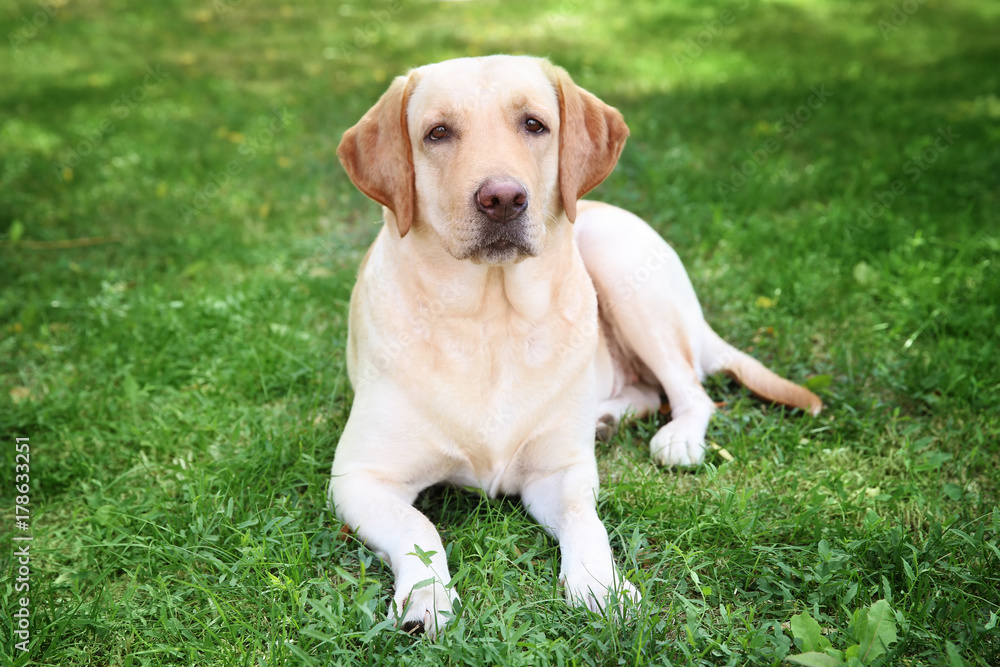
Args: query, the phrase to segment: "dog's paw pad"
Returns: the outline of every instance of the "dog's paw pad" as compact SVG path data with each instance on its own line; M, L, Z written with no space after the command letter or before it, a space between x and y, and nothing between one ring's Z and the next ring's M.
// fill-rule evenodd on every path
M407 634L415 636L423 634L425 631L425 627L423 621L408 621L403 624L402 630Z
M616 432L616 420L612 415L608 414L598 418L595 430L595 436L597 441L602 442L609 442Z
M396 625L411 636L426 635L432 640L436 639L452 616L453 604L460 601L456 593L447 590L440 582L422 587L413 589L409 596L401 596L394 600L394 614L397 620Z

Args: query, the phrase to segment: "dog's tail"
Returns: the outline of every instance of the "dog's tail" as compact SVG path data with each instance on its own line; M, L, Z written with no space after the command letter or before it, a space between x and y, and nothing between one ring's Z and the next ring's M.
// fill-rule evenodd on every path
M702 366L707 376L721 371L729 375L760 397L774 402L801 409L815 416L822 410L822 401L817 395L805 388L781 377L747 354L737 349L725 341L706 324L706 335L703 362Z

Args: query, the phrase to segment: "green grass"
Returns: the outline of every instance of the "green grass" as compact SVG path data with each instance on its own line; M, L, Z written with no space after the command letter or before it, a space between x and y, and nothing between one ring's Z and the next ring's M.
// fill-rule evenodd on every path
M928 1L885 37L878 24L894 14L889 2L509 2L362 4L94 0L67 3L35 31L22 32L41 5L20 0L0 10L0 298L0 422L5 470L14 471L14 437L30 437L31 637L28 652L15 651L5 629L2 660L20 665L551 664L773 665L808 647L793 632L807 612L836 649L860 642L854 613L886 599L899 634L881 663L897 665L1000 665L1000 444L1000 214L1000 9L985 0ZM465 608L439 643L412 639L386 626L392 576L373 554L341 533L324 505L329 465L352 399L343 357L347 304L357 264L378 228L378 208L356 192L335 161L338 136L372 104L393 75L429 61L495 52L546 54L625 114L633 133L618 169L594 195L642 214L679 250L715 329L792 379L828 376L825 412L815 420L761 403L733 384L714 378L709 393L728 404L713 419L708 438L732 453L690 473L664 472L650 463L646 443L665 418L629 425L597 453L603 482L599 504L621 566L646 597L625 625L566 607L557 584L557 548L512 499L491 500L453 489L430 489L417 503L441 528ZM0 626L10 628L17 608L13 474L0 482L4 508ZM785 121L822 85L831 95L800 124ZM738 187L732 173L755 153L766 157ZM96 245L52 247L82 237ZM889 205L858 218L881 197ZM887 202L894 180L906 189ZM933 141L951 127L952 144Z

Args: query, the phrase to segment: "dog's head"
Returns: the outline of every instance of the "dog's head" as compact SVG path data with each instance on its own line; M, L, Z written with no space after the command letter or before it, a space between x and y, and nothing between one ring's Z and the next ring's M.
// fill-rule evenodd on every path
M576 218L576 201L597 185L613 170L629 132L620 113L574 83L566 72L543 59L509 56L456 59L419 68L397 78L373 108L344 135L337 152L351 180L363 193L392 210L401 238L414 224L430 226L453 257L493 264L506 264L542 253L549 224L556 224L564 210L570 221Z

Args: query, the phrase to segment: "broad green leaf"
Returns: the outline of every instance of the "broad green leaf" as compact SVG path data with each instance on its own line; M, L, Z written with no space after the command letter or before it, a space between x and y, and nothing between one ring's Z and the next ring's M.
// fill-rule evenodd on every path
M935 450L924 452L921 456L921 463L914 467L917 472L927 471L939 469L944 463L952 458L952 454Z
M943 488L944 494L955 501L960 501L964 494L963 488L953 483L946 483Z
M867 614L866 622L862 623L858 639L860 644L859 657L863 663L868 664L879 657L885 654L889 646L897 640L895 621L893 613L886 600L879 600L871 605Z
M887 578L883 575L881 578L886 603L890 604L892 600L892 592L891 588L890 583Z
M23 235L24 229L23 223L19 220L15 220L10 227L8 231L8 237L11 245L15 245Z
M809 667L839 667L845 664L845 663L832 656L819 652L809 652L786 657L785 660L792 663Z
M830 642L822 635L821 629L817 622L806 611L793 616L790 625L792 633L796 641L796 645L805 652L819 652L830 646Z
M828 374L819 375L813 376L807 379L804 384L809 389L815 391L819 391L827 389L832 384L832 376Z
M909 582L914 582L916 577L912 568L904 558L901 562L906 576Z
M946 651L950 667L965 667L966 665L955 645L950 642L946 642Z
M432 557L438 552L434 551L425 551L415 544L414 547L414 551L405 555L410 555L417 556L424 565L429 567L432 561Z
M853 600L857 593L859 587L857 582L855 582L847 589L841 602L842 606L847 606Z
M852 613L852 617L849 628L849 633L851 637L858 639L863 634L865 625L867 624L867 610L864 608L858 608Z

